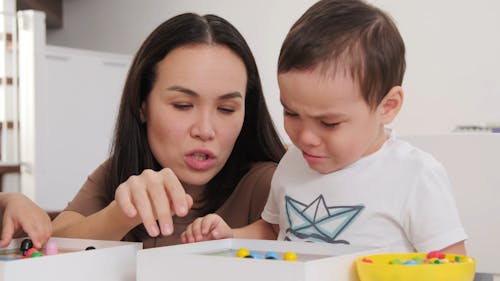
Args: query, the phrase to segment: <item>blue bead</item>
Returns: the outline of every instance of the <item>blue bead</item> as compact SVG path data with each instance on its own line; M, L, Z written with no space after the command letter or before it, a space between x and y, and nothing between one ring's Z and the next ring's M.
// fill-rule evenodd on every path
M248 255L243 258L247 258L258 259L260 258L260 255L259 254L254 252L250 252L249 255Z
M279 257L277 253L275 252L267 252L265 255L265 259L272 259L276 260L280 258Z
M255 259L260 259L261 257L258 253L254 252L250 252L250 255Z

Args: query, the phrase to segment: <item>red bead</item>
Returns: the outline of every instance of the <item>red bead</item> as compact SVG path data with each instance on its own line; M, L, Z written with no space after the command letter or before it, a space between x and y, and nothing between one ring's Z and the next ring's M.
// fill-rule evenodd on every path
M30 257L33 252L37 252L39 250L35 248L31 248L27 250L25 255L26 257Z
M427 256L428 259L434 258L439 259L443 259L445 258L445 254L439 251L432 251L428 253Z

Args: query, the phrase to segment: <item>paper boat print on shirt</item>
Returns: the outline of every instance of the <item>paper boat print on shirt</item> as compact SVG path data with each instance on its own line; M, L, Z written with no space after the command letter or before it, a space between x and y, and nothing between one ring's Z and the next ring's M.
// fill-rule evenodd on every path
M294 236L305 241L350 244L347 240L335 240L355 219L364 208L364 205L348 206L338 206L328 207L322 194L309 204L305 204L288 196L285 196L285 204L289 227L286 231L287 236L284 240L295 240L288 236Z

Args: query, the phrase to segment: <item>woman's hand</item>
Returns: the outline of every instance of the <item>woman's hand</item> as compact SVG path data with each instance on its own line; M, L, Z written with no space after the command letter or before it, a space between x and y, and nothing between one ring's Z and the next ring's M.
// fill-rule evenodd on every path
M161 235L170 235L173 231L173 223L172 216L176 215L181 217L187 214L193 203L192 197L186 193L183 187L177 177L172 170L167 167L157 172L149 169L143 171L140 175L132 176L118 187L115 194L115 199L119 207L128 217L132 218L137 217L144 225L149 235L155 237L159 235L161 230ZM160 228L158 230L157 218Z
M202 241L209 240L214 240L228 238L233 238L233 231L227 224L219 215L215 214L210 214L203 217L198 218L191 223L181 235L181 241L184 243L189 243Z

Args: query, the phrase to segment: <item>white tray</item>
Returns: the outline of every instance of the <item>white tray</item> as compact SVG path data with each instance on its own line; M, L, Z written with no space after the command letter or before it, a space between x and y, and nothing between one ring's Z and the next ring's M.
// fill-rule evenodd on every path
M136 256L138 250L142 249L142 243L138 243L114 241L89 240L62 238L52 238L48 240L56 243L60 252L55 255L49 255L33 258L25 258L10 260L0 260L0 280L9 281L57 280L88 281L92 280L121 281L130 281L135 280ZM8 247L0 250L0 257L4 256L8 252L12 252L19 248L23 238L12 240ZM87 246L92 246L97 249L85 251Z
M141 250L137 254L137 281L154 280L187 280L244 281L269 280L304 281L324 281L329 280L354 281L358 280L354 265L355 257L381 252L381 250L369 248L338 244L292 242L286 241L253 240L239 239L225 239L219 240ZM281 253L292 251L297 254L298 260L294 262L282 260L253 259L236 257L234 253L240 248L245 248L263 255L269 251Z

